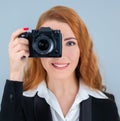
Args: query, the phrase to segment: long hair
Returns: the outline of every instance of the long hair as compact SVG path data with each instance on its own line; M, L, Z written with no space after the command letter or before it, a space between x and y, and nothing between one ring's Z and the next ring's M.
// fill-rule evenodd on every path
M55 6L47 11L41 15L39 19L37 24L36 29L40 29L41 26L45 21L50 20L56 20L62 22L64 22L68 24L72 30L78 42L78 44L80 51L80 55L79 62L75 70L77 79L80 80L80 77L84 82L85 84L92 88L101 90L102 88L102 80L101 75L99 69L97 60L93 50L93 43L86 27L86 26L80 17L73 9L63 6ZM27 90L33 88L39 84L46 76L46 72L43 67L39 58L30 58L29 61L29 65L24 77L24 90Z

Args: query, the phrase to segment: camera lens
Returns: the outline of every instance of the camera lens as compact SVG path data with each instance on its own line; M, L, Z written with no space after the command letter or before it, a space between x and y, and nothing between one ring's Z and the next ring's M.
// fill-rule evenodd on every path
M38 48L42 51L48 50L49 48L49 44L48 40L42 40L44 39L40 40L38 44Z
M35 40L33 44L33 48L38 54L43 55L49 54L54 48L54 43L52 39L47 36L41 35L43 36L40 36Z

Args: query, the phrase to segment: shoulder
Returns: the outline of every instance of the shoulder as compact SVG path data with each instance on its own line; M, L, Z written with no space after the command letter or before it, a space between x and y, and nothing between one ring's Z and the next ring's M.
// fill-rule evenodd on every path
M115 101L115 98L113 94L103 91L104 94L110 99L114 101Z
M115 102L115 99L113 95L108 93L103 93L109 98L107 99L100 99L93 97L91 97L92 106L92 110L93 114L94 114L100 117L105 117L110 120L113 121L114 120L115 121L119 121L119 116L117 106Z
M111 110L117 110L117 107L115 102L115 98L113 94L106 92L101 92L105 94L108 98L98 98L91 96L91 98L93 106L98 107L100 108L98 109Z

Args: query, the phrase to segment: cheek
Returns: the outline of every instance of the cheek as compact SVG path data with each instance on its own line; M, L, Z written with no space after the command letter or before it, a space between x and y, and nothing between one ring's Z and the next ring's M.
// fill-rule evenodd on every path
M69 56L70 55L69 59L70 57L72 61L78 61L80 57L80 52L79 48L76 48L71 51L70 52Z
M49 60L46 58L41 58L41 62L44 69L46 70L48 67Z

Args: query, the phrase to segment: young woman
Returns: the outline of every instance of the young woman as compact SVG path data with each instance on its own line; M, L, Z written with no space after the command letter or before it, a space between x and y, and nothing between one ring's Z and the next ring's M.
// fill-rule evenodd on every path
M29 42L27 39L18 37L21 33L27 32L28 28L23 28L16 31L11 35L11 39L9 45L10 72L10 77L6 82L1 107L0 117L0 121L119 121L118 111L112 95L103 92L103 88L101 75L98 66L97 60L93 50L93 44L87 29L84 23L78 15L73 9L63 6L56 6L42 14L38 21L36 28L38 30L42 27L49 27L53 30L60 30L62 34L62 56L58 58L48 57L50 58L29 58L30 53L29 50Z

